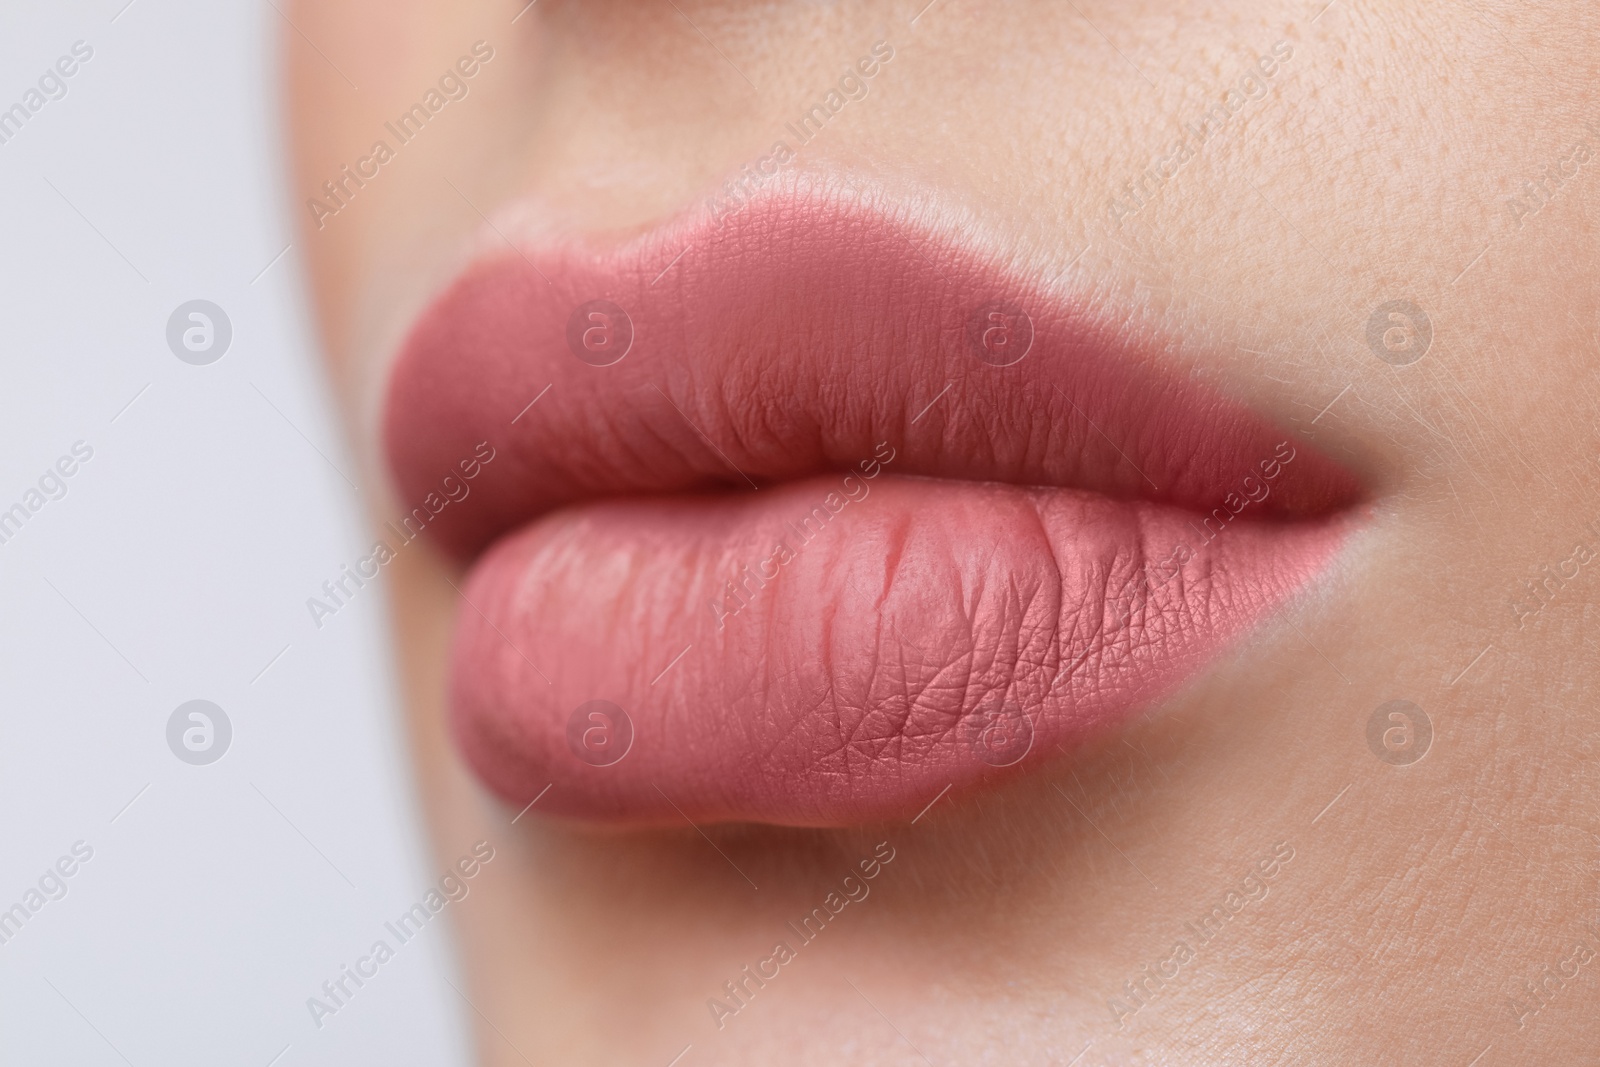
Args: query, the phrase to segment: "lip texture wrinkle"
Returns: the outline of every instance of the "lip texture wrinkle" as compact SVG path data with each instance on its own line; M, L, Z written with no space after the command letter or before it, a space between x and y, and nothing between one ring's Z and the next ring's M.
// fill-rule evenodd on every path
M634 824L734 819L823 826L913 814L938 792L1016 773L1119 723L1211 660L1224 645L1317 573L1343 536L1339 511L1359 494L1346 471L1241 406L1159 367L1156 345L1018 278L988 257L873 200L802 190L757 202L719 228L698 221L670 224L615 247L549 243L472 264L418 321L394 369L386 411L385 442L404 500L419 500L480 441L492 442L498 460L428 528L448 552L478 560L464 589L451 682L453 725L464 752L487 785L517 803L555 782L540 810ZM567 716L592 699L614 701L633 721L633 747L619 763L591 767L568 748ZM624 310L631 343L617 362L596 367L569 340L575 310L597 299ZM1023 358L1003 367L978 339L997 308L1011 339L1032 336ZM989 721L1032 738L1011 761L974 742Z

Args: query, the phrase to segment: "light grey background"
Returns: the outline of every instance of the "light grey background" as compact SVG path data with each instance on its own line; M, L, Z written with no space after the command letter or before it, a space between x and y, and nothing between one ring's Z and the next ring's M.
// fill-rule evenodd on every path
M423 846L397 723L382 590L370 587L317 631L304 601L366 546L352 464L320 378L286 196L275 56L284 18L272 4L173 0L9 3L0 8L0 110L10 106L79 39L95 54L0 152L0 510L12 506L79 439L94 455L0 552L0 911L13 905L79 839L94 855L0 951L0 1063L83 1065L454 1064L467 1062L446 912L317 1030L305 1003L439 877ZM222 306L234 325L231 349L211 366L189 366L168 351L164 329L174 307L200 297ZM189 766L167 749L166 722L177 705L202 697L224 708L234 728L230 751L210 766Z

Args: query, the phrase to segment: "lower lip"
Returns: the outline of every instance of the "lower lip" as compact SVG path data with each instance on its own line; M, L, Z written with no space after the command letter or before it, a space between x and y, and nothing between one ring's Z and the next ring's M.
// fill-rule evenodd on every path
M1169 506L1112 501L1082 492L905 478L882 471L875 479L816 478L752 497L598 503L556 514L502 540L481 560L464 591L453 679L454 727L465 754L489 786L519 805L545 793L540 811L638 825L736 820L819 826L912 816L948 787L961 790L1039 763L1113 728L1213 658L1226 642L1316 574L1341 539L1337 522L1231 525L1216 533Z

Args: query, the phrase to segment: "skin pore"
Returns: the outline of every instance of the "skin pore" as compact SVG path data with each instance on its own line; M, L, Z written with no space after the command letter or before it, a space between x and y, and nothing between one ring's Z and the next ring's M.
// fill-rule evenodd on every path
M1595 760L1600 538L1600 130L1593 5L1290 3L1048 3L676 0L298 2L284 7L293 200L333 378L370 486L387 484L377 429L394 350L471 249L505 245L490 222L509 200L541 232L624 236L712 201L728 211L728 180L787 140L794 172L863 175L887 189L940 203L1021 269L1180 341L1151 358L1234 398L1357 472L1368 500L1332 567L1212 665L1113 737L991 791L942 797L918 820L822 831L746 824L612 832L509 810L475 782L446 731L447 658L463 569L421 543L388 564L410 740L435 851L447 861L488 840L497 859L453 913L483 1063L662 1064L765 1063L1216 1064L1246 1062L1567 1063L1600 1046L1600 761ZM787 130L881 42L894 53L803 146ZM454 70L448 102L403 143L386 128ZM1421 760L1393 754L1418 738L1416 720L1374 714L1393 700L1421 708L1432 734ZM833 917L812 942L788 927L821 906ZM370 501L380 521L402 510L391 494Z

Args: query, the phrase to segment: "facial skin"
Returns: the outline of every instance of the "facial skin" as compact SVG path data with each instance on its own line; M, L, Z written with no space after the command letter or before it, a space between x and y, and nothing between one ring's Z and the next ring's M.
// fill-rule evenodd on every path
M506 2L292 3L285 32L296 207L334 379L372 486L386 484L377 428L388 369L407 330L472 249L500 240L484 221L513 198L533 204L545 229L622 236L695 208L880 40L896 55L799 155L797 168L919 190L963 213L1008 258L1181 340L1160 358L1170 372L1204 381L1353 469L1370 503L1329 569L1217 661L1113 737L990 790L942 798L919 820L826 830L750 825L615 832L508 810L474 781L445 732L447 651L463 569L424 547L389 564L412 744L436 849L447 860L485 839L503 856L454 910L483 1063L664 1064L692 1045L681 1063L1354 1064L1574 1063L1600 1045L1600 776L1595 719L1600 553L1600 264L1600 107L1593 98L1600 15L1591 4L1237 3L1214 9L1166 3L904 2L694 1ZM479 40L494 58L336 214L316 220L305 204ZM785 927L837 892L853 902L720 1027L707 1002L795 936ZM1368 720L1393 700L1412 701L1432 724L1428 753L1408 766L1381 760L1368 742ZM1396 367L1367 343L1373 310L1400 299L1424 309L1433 335L1422 359ZM1230 120L1179 164L1170 152L1187 124L1232 101ZM1134 198L1126 187L1153 163L1165 173ZM895 858L859 880L880 841ZM400 510L392 496L374 494L379 519Z

